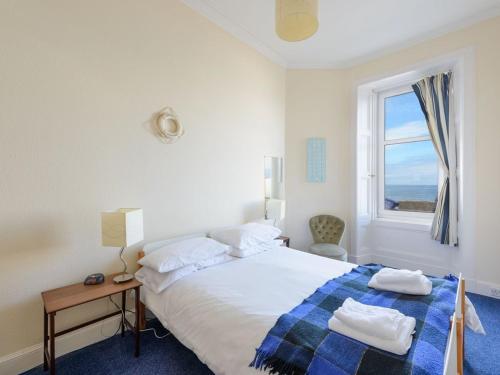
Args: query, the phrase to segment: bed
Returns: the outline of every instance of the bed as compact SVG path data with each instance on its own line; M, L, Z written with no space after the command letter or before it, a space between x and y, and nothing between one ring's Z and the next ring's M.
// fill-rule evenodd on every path
M293 309L325 282L349 272L358 265L324 258L288 248L281 247L246 258L233 260L219 265L201 270L178 281L158 295L143 287L142 302L179 341L194 352L215 374L228 375L239 375L264 373L248 366L254 357L256 349L281 315ZM459 281L455 313L451 320L451 327L445 357L444 374L462 374L463 350L463 281ZM146 245L139 255L141 257L178 238Z

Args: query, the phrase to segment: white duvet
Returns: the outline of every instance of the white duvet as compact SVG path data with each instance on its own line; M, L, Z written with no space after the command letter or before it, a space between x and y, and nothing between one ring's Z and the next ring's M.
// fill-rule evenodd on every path
M281 315L289 311L299 304L327 281L348 272L357 265L329 259L286 248L281 247L246 258L233 261L199 271L176 282L160 294L156 295L144 288L143 298L146 305L174 335L216 374L237 375L263 373L248 367L254 357L256 349Z

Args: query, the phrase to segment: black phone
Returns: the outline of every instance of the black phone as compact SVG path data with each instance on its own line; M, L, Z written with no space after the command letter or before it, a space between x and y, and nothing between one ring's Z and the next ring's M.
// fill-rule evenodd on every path
M101 273L94 273L96 274L92 274L86 277L84 281L84 285L95 285L103 283L105 279L104 275Z

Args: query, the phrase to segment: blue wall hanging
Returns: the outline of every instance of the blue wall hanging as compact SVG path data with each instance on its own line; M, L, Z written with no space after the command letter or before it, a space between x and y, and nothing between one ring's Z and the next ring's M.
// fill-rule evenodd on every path
M326 179L326 142L325 138L307 138L307 181L315 183L324 183Z

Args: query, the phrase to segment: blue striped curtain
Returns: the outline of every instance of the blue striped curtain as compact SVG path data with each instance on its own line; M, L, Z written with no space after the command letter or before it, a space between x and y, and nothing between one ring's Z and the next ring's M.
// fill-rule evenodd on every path
M412 86L414 91L417 96L426 119L431 138L441 163L445 178L439 194L431 232L432 238L443 244L454 246L458 245L458 207L457 180L456 176L457 162L456 157L457 151L454 119L450 115L452 111L452 101L450 95L452 84L452 72L447 72L422 79Z

